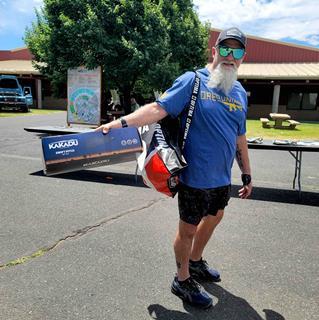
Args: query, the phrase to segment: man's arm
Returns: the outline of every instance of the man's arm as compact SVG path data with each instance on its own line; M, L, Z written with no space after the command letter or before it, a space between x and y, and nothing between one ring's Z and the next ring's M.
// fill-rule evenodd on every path
M126 126L135 127L141 127L141 126L154 123L164 118L168 114L158 103L154 102L153 103L147 104L134 112L122 117L128 125ZM106 134L110 129L115 128L122 128L122 124L119 118L101 126L95 130L102 130Z
M237 140L236 159L239 167L242 173L243 186L239 191L239 196L244 199L248 197L251 193L252 189L252 184L250 180L249 182L249 177L251 177L251 172L249 158L248 151L248 147L245 133L244 135L238 136Z

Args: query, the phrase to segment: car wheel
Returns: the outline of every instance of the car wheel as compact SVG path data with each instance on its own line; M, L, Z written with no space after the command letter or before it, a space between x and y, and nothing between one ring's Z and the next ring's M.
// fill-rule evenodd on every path
M22 112L28 113L29 112L29 108L27 106L23 106L25 107L22 107Z

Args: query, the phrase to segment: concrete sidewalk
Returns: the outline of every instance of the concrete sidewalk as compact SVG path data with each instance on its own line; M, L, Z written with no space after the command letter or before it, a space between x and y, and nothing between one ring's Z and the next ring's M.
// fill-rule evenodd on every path
M37 135L24 132L22 127L48 124L64 125L65 117L64 113L47 116L38 116L0 119L1 208L0 219L0 265L5 266L0 268L0 320L107 319L134 319L182 320L201 319L241 320L258 319L276 320L283 319L319 319L319 288L318 267L319 245L318 235L319 225L319 174L316 168L319 159L317 154L306 154L303 159L302 178L304 193L302 202L298 203L297 193L290 190L294 164L289 154L285 152L267 153L260 151L250 151L254 177L255 191L251 200L242 200L235 196L240 183L238 169L234 168L233 195L223 220L206 249L205 258L222 273L222 282L204 286L214 297L214 306L205 312L186 305L169 291L175 270L175 264L172 245L178 220L177 200L164 197L144 187L140 179L136 184L134 174L135 166L133 162L46 178L42 172L40 141ZM283 181L276 181L277 176L285 177ZM283 164L279 169L277 163Z

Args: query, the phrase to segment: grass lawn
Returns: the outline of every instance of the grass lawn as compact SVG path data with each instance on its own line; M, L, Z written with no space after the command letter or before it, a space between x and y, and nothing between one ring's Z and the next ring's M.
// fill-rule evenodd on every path
M247 120L247 131L246 135L248 138L253 137L262 137L266 140L282 139L295 140L304 140L308 139L315 140L319 140L319 122L303 122L299 125L293 130L285 129L263 128L261 122L258 120Z
M60 110L55 110L37 109L30 109L30 112L26 113L18 111L1 111L0 114L0 118L5 117L11 117L24 116L41 115L45 115L60 112L64 112Z

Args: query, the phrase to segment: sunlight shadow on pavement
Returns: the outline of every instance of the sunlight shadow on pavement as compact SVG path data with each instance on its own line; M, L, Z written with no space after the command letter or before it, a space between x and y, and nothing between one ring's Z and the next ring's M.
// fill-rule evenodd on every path
M254 308L244 299L234 295L220 286L213 283L209 284L203 284L205 290L213 296L213 307L204 310L193 307L183 302L183 306L186 312L166 309L165 307L158 304L153 304L148 307L148 312L153 319L160 320L235 320L285 320L284 317L275 311L267 309L264 309L265 317L260 316Z

